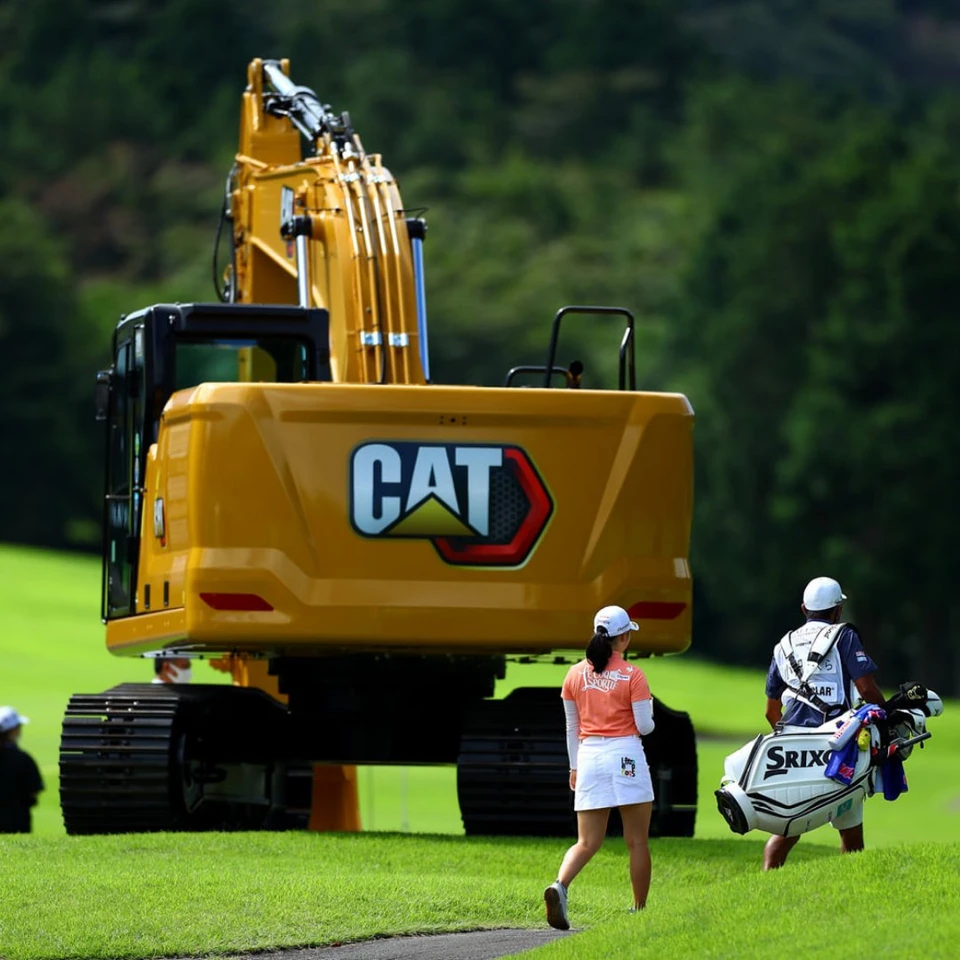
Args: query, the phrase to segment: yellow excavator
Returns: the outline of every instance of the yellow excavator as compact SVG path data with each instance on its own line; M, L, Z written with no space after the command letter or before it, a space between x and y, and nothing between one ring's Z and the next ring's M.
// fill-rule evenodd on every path
M424 275L425 222L405 209L396 181L379 156L367 153L349 120L290 79L288 61L251 62L242 103L239 151L229 176L213 260L218 303L160 303L124 316L114 331L112 365L97 376L97 413L106 430L102 608L108 650L117 655L210 658L233 674L234 684L130 684L71 698L64 718L60 757L62 812L69 834L159 830L357 828L356 764L456 764L461 815L466 833L564 835L574 828L559 690L526 688L494 700L494 686L511 661L579 659L598 607L619 603L641 624L631 649L641 657L682 652L691 642L692 409L685 396L636 390L633 315L621 307L564 306L545 327L545 364L511 368L501 388L431 384ZM696 748L690 717L655 702L656 731L645 743L657 794L652 831L661 835L693 835L696 806ZM617 390L591 389L583 362L557 365L561 327L586 316L622 322ZM229 258L217 252L232 234Z

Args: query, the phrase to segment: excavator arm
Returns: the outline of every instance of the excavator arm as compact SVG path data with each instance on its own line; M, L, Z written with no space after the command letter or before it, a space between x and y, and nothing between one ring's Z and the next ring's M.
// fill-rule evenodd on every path
M243 93L238 154L226 187L225 216L232 227L233 251L222 288L222 298L235 303L280 303L327 309L330 316L330 365L334 383L424 384L429 378L422 248L425 230L424 220L407 216L396 181L378 154L367 154L346 113L335 115L309 88L295 85L289 78L289 62L256 60L249 65L247 90Z

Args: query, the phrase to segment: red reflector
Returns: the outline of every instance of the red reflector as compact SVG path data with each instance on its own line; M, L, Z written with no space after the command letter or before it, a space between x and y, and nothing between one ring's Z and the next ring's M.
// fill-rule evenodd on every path
M200 593L201 599L212 608L216 610L245 611L272 611L274 607L258 595L247 593Z
M670 620L679 616L686 609L686 604L681 602L667 602L646 601L636 603L629 608L628 613L632 619Z

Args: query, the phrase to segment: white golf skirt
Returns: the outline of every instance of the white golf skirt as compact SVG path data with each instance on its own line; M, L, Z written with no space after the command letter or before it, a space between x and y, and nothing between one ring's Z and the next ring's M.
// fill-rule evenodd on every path
M575 811L609 808L652 801L654 797L652 782L641 740L638 736L608 738L594 736L581 739L577 756L577 777L575 789Z

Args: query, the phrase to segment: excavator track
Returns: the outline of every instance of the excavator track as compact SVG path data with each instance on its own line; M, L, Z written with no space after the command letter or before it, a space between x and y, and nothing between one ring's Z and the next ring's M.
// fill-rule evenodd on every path
M64 822L68 835L216 829L284 828L287 818L288 773L299 772L277 758L276 745L285 741L285 709L261 690L208 685L123 684L100 694L78 694L70 698L64 718L60 750L60 792Z
M521 688L501 701L483 701L468 718L461 745L457 778L462 819L466 834L546 836L571 836L577 833L576 817L568 781L569 774L562 712L559 706L559 691L552 688ZM650 830L652 836L693 836L697 795L697 769L695 736L688 714L671 710L655 699L654 714L657 729L643 741L656 795ZM612 835L623 833L618 812L612 812L607 832Z
M572 795L568 787L568 765L558 691L550 688L520 688L501 701L483 701L467 717L457 767L458 796L465 832L469 835L566 836L576 829Z
M127 684L100 694L80 694L72 696L65 711L60 750L60 792L64 823L68 834L86 834L142 832L176 829L183 818L183 803L176 795L172 774L177 714L181 698L166 685Z

